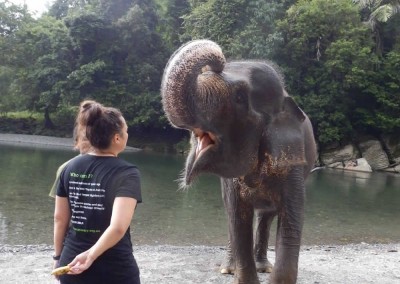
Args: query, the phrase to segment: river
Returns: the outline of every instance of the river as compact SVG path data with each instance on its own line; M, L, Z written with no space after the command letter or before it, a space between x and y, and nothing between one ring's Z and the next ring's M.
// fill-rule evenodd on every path
M218 177L208 175L202 176L194 186L186 191L179 191L177 180L184 164L184 156L151 153L142 151L138 152L121 153L121 157L137 165L141 171L143 203L138 205L131 228L133 243L137 245L145 244L154 245L162 244L179 245L225 245L227 237L227 222L223 207ZM365 242L370 243L400 243L400 175L376 172L365 173L325 169L313 172L307 181L306 208L303 236L303 244L341 244ZM54 180L56 169L61 164L77 154L69 150L48 149L7 145L0 145L0 244L18 245L23 244L52 244L52 237L54 200L47 195Z

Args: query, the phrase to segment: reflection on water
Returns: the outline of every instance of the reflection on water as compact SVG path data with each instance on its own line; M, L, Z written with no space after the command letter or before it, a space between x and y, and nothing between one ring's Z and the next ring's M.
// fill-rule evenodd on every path
M310 188L307 193L307 199L305 233L306 238L311 237L313 243L323 243L328 240L333 243L342 242L400 242L400 175L377 173L367 173L326 169L312 174L309 181Z
M218 178L211 176L203 176L196 185L186 192L179 191L176 180L184 164L184 157L140 152L121 154L123 158L139 166L142 174L143 203L138 206L132 225L133 242L137 244L208 245L222 245L226 243L227 231L226 216L223 208ZM400 242L400 175L377 173L365 173L323 169L313 173L308 180L306 211L303 239L303 244L327 244L357 242ZM54 200L47 195L52 184L57 166L75 155L73 151L0 146L0 244L52 244L52 217Z

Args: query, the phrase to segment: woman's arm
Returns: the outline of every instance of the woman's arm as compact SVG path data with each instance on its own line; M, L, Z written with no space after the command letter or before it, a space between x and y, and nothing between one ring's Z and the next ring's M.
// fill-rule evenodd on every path
M63 242L69 225L70 219L70 210L68 200L69 198L56 196L55 204L54 219L54 255L58 257L61 253L63 246Z
M102 254L107 250L119 242L125 234L129 227L135 211L137 200L129 197L117 197L114 201L110 225L95 244L88 250L77 256L69 265L73 274L78 274L89 268L92 263Z

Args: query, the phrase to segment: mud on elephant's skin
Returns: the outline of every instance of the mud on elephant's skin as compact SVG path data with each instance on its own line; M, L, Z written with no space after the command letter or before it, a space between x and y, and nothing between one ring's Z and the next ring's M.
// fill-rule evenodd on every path
M281 76L271 64L259 61L240 61L227 63L220 47L214 42L207 40L196 40L185 44L172 55L164 71L161 89L163 107L167 117L173 126L189 130L191 134L191 149L188 155L183 180L184 186L189 185L199 174L208 172L220 176L223 197L229 223L229 247L226 266L227 270L234 270L234 283L259 283L256 271L272 269L266 257L266 243L268 242L269 228L274 217L278 215L275 263L269 280L273 283L295 283L297 278L299 251L303 224L305 189L305 181L316 159L316 149L311 124L308 118L284 89ZM257 230L253 237L253 219L255 213Z

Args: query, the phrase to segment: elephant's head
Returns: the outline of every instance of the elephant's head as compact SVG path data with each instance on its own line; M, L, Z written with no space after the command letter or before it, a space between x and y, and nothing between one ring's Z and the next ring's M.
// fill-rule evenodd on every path
M265 128L274 116L282 110L286 97L280 76L270 65L263 62L251 61L243 61L227 63L220 47L214 42L207 40L196 40L185 44L172 55L164 71L161 89L163 107L167 117L173 126L191 131L191 150L186 161L185 181L188 185L195 176L202 172L210 172L226 178L244 176L253 170L257 165L260 145Z

